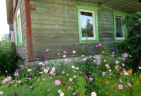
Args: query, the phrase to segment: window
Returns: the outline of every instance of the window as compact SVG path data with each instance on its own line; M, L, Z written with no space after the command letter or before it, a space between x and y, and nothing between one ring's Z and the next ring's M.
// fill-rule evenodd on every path
M124 41L125 37L127 37L127 27L124 25L122 25L122 22L125 17L126 17L126 13L118 12L114 11L113 14L114 12L114 34L115 42L120 42Z
M19 9L17 13L17 17L18 27L19 39L20 46L23 46L22 35L21 22L20 9Z
M97 16L97 12L98 8L93 7L83 6L77 5L78 13L78 22L79 38L79 43L86 43L95 42L99 42L98 39L98 25Z
M15 44L17 48L18 45L17 36L16 23L15 21L14 24L14 30L15 40Z

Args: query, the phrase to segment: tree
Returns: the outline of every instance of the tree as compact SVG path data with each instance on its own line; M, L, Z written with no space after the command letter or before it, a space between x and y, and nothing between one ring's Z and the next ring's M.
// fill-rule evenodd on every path
M120 53L120 55L126 52L129 54L125 61L126 65L127 64L136 72L138 67L141 66L141 12L137 12L132 14L127 15L125 19L123 20L123 24L127 24L126 25L128 29L128 35L126 39L121 43L117 44L116 46L121 48L121 50L118 50L118 53Z

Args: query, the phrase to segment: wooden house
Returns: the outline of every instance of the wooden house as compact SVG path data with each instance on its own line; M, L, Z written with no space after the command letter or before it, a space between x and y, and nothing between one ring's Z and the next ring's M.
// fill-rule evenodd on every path
M14 37L16 48L16 54L20 57L27 57L28 60L31 61L40 56L44 56L48 55L50 58L53 54L55 57L59 49L63 57L63 51L67 51L67 56L72 55L72 50L76 50L78 56L82 55L80 51L81 47L90 43L95 47L98 43L112 45L118 42L122 42L127 35L127 30L126 26L118 26L116 25L121 24L122 20L126 17L126 15L134 12L141 11L141 0L6 0L7 12L7 20L9 25L13 24L14 28ZM97 54L97 49L95 48L92 54ZM46 51L46 49L49 49L49 55ZM115 49L111 47L111 51Z

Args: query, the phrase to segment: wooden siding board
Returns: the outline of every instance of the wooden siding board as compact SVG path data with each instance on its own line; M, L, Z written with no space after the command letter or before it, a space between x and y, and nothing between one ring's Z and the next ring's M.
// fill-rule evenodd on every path
M16 47L16 52L17 56L21 57L19 58L26 57L28 58L28 56L27 52L28 54L27 49L27 39L26 28L25 13L25 1L23 0L18 0L17 6L15 10L13 22L16 22L17 38L18 36L17 40L18 40L18 47ZM20 45L19 42L19 38L18 27L17 16L17 12L20 7L21 19L21 25L22 29L21 27L22 31L23 45L24 46L19 46Z
M113 26L114 28L113 21L113 9L107 6L103 5L99 7L98 6L98 4L94 3L85 2L77 1L65 0L63 3L63 0L52 0L54 1L48 0L41 1L39 0L35 0L37 1L30 0L31 5L35 5L36 9L37 10L31 10L31 20L32 34L33 50L34 58L36 58L40 52L43 55L45 55L45 51L47 48L51 50L61 50L61 51L65 50L69 52L72 52L72 50L76 50L79 51L80 47L84 47L79 42L78 23L77 9L76 6L78 4L82 5L89 6L98 7L98 18L99 37L99 42L100 44L104 44L110 43L107 45L114 44L114 31ZM97 49L95 49L94 54L98 53L97 52ZM92 45L94 46L98 43L93 43ZM85 44L88 45L90 44ZM74 47L69 47L72 46ZM79 50L78 48L79 45ZM79 54L80 56L80 51ZM55 54L57 53L52 53Z

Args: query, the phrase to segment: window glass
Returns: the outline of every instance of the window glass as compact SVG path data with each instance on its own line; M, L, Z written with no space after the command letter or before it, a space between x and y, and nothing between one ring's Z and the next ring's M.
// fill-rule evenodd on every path
M81 27L82 37L94 37L93 28L93 14L90 12L81 11L80 14L81 12Z
M123 37L123 33L121 23L122 25L122 18L120 17L116 17L116 37Z

